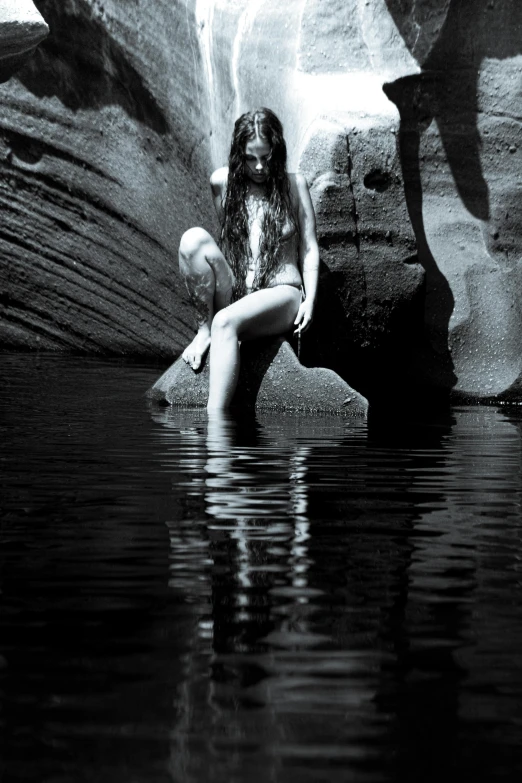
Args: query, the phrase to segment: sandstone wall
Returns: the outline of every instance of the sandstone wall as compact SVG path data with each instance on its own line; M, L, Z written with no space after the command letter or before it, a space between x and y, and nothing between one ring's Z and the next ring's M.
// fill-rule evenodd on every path
M459 393L479 397L501 394L518 397L522 367L521 252L521 210L520 206L522 97L521 90L522 43L522 5L516 0L454 0L418 4L387 0L388 8L404 38L421 66L421 74L390 83L384 88L401 113L401 149L406 197L419 246L419 257L425 269L427 289L425 307L426 338L423 351L419 357L419 369L429 382L452 386ZM424 32L431 24L430 11L439 8L443 24L428 46ZM420 14L416 25L411 24L415 13Z
M52 31L26 66L2 89L0 197L3 207L0 248L5 284L0 302L0 340L3 346L177 354L191 332L191 318L176 267L176 247L183 229L198 223L216 231L208 190L208 173L225 162L235 116L256 105L270 105L283 119L292 165L307 174L317 212L322 259L321 299L314 329L302 343L305 362L327 364L363 391L385 386L391 371L407 385L420 382L476 396L519 392L521 368L520 247L520 81L522 6L515 0L296 0L194 0L123 3L119 0L36 0Z
M174 354L192 332L192 320L177 273L177 246L181 232L194 223L214 224L207 187L209 169L207 92L198 44L194 9L182 3L125 3L120 0L37 0L36 4L52 30L24 68L2 90L0 124L0 196L2 207L0 246L3 285L0 306L0 340L5 347Z

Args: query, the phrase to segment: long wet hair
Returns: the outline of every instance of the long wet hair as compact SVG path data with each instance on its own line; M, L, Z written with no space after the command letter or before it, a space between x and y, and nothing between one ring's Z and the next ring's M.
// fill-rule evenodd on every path
M267 203L262 223L258 265L251 290L267 287L279 265L278 253L285 224L289 222L298 230L298 226L292 208L289 180L286 169L287 152L281 122L273 112L265 107L240 115L235 123L230 151L228 180L223 203L224 217L221 236L221 247L234 273L236 281L233 293L234 300L246 294L245 282L249 261L252 256L249 240L249 223L246 202L249 180L245 171L246 163L245 152L246 144L258 136L270 146L271 151L267 161L267 177L265 181Z

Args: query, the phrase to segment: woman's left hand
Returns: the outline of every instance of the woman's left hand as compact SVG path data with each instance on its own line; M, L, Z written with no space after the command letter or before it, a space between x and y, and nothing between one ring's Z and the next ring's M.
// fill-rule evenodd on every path
M300 305L294 324L297 328L294 330L294 334L299 334L308 329L313 318L313 302L306 299Z

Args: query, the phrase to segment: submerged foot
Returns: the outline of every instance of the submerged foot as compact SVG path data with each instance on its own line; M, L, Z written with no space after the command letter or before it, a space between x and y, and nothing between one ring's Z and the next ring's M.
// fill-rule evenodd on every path
M194 371L198 370L202 367L205 357L210 345L210 334L208 330L199 330L193 340L185 349L182 354L182 357L185 362L191 366Z

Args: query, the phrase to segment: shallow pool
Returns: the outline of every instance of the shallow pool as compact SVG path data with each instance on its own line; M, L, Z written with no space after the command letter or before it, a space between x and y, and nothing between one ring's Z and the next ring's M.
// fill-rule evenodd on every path
M43 783L283 782L314 783L345 781L443 781L452 774L475 781L519 781L522 774L522 411L516 408L464 407L398 420L392 413L362 425L332 418L268 414L207 420L205 413L150 407L143 394L164 368L158 364L70 356L2 354L0 595L1 780Z

